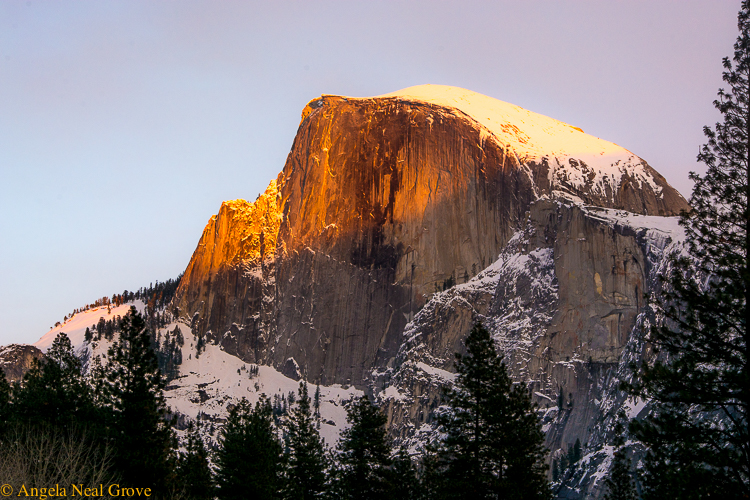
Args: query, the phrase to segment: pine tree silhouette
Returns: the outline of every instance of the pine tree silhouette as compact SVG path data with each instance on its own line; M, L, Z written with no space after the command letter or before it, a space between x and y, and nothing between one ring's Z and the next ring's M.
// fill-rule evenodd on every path
M630 387L632 393L653 401L655 410L645 421L634 421L630 426L634 435L649 447L644 477L646 498L750 497L750 435L748 431L748 412L750 408L750 374L748 370L750 322L747 287L750 283L750 262L748 255L750 236L748 202L750 189L750 4L744 0L738 16L739 35L735 44L733 60L725 58L723 78L730 91L720 90L715 105L724 119L713 128L703 128L709 142L701 148L698 159L708 167L704 177L691 172L695 185L690 201L693 210L682 215L681 224L685 227L689 257L675 258L673 274L665 281L666 288L657 305L667 320L650 330L648 339L663 356L652 366L643 368L640 381Z
M285 461L284 498L291 500L309 500L320 498L326 488L326 472L328 465L324 445L315 425L315 419L311 410L311 402L308 394L307 382L300 382L298 403L290 411L285 423Z
M220 500L241 500L248 499L269 500L281 498L282 448L274 429L271 405L267 398L263 397L253 409L247 400L243 398L230 412L229 416L221 432L220 447L216 454L216 482L218 487L217 496Z
M353 500L371 500L389 498L392 486L390 481L391 447L385 429L386 417L365 395L351 403L347 411L347 420L351 427L343 431L338 445L339 479L339 493L342 498Z
M466 339L467 356L456 354L457 377L455 387L447 392L446 399L451 411L437 419L446 435L437 452L441 480L440 493L442 498L455 499L505 498L522 499L545 499L550 497L550 489L546 477L544 438L538 418L526 387L513 384L488 332L481 324L476 324Z
M129 312L123 319L121 336L108 351L108 364L100 369L100 391L103 404L112 409L109 424L110 445L115 449L114 463L117 470L122 476L122 484L128 487L151 488L157 495L174 486L174 456L175 438L166 420L167 410L163 394L165 383L158 366L156 356L152 349L149 335L145 328L145 320L132 306Z

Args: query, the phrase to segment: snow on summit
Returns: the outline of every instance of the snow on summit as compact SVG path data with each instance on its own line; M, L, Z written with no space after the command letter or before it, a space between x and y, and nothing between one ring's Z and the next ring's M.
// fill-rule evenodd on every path
M512 145L517 153L526 155L529 160L546 156L573 156L579 159L583 155L617 160L634 155L618 145L584 133L581 129L503 101L461 88L441 85L419 85L379 96L381 98L394 97L437 104L443 106L457 109L468 115L492 132L501 143Z
M594 192L604 194L610 189L617 189L623 176L627 174L643 182L648 183L657 195L661 193L661 187L657 184L641 158L614 143L584 133L581 129L557 120L469 90L450 86L428 84L411 87L375 97L380 98L397 98L405 100L428 103L459 110L480 124L489 136L502 146L512 148L521 164L546 160L549 166L549 180L554 189L566 191L566 186L579 188L587 185Z
M78 348L83 345L86 328L96 324L101 317L107 320L112 320L117 316L124 317L129 311L131 306L135 306L138 311L142 313L144 311L145 305L142 301L138 300L133 302L111 307L103 306L95 307L88 310L77 313L63 323L52 328L37 341L33 345L45 353L48 350L59 333L65 333L69 338L73 347Z

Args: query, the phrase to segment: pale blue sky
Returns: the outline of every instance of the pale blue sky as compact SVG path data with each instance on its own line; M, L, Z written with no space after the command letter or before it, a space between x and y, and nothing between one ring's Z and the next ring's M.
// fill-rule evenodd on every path
M711 104L721 83L721 58L731 54L740 2L724 0L403 2L67 1L0 1L0 311L0 344L35 341L65 314L97 298L177 276L185 268L209 217L229 198L254 199L283 167L305 104L322 93L369 97L424 83L461 86L558 119L625 147L644 158L687 197L691 190L687 171L701 169L694 159L703 140L702 127L719 119Z

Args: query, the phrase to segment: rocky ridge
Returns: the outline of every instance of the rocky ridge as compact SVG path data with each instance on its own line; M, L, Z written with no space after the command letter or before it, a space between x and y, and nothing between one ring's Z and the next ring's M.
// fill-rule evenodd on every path
M452 382L454 352L463 352L462 342L475 321L481 321L492 333L515 380L527 385L532 392L544 422L547 446L557 458L579 439L588 454L562 485L561 498L598 498L603 492L598 479L605 475L611 460L614 417L622 409L633 418L645 407L644 402L631 402L619 388L620 381L631 381L629 362L651 358L638 333L654 318L644 301L644 291L658 294L658 278L668 264L667 255L680 250L684 234L675 217L665 218L634 215L626 212L542 199L532 205L526 226L515 234L496 262L473 279L434 296L406 328L402 346L392 369L374 369L375 391L388 414L394 434L416 449L437 436L434 416L441 411L442 387Z
M517 381L528 384L544 413L547 444L556 457L578 438L592 454L608 440L605 422L614 410L627 403L613 380L622 375L622 354L637 336L638 319L648 312L643 296L652 292L664 250L682 238L674 216L689 206L661 175L635 154L561 122L466 90L440 86L420 86L369 99L325 95L307 104L288 160L275 182L275 226L268 225L268 211L253 209L253 221L238 219L224 208L209 223L175 300L196 335L205 337L243 360L272 366L286 375L330 385L351 385L377 396L386 407L393 436L416 447L435 435L434 417L440 406L440 387L452 380L453 357L475 320L491 327ZM244 259L232 234L252 234L251 225L265 238L276 228L274 252ZM572 498L598 496L597 471L609 463L602 458L572 486L563 483L561 491ZM216 264L205 265L207 255L222 256Z

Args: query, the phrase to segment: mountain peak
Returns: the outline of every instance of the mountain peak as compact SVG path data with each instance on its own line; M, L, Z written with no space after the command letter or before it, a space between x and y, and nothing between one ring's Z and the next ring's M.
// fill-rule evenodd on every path
M361 98L325 95L321 99L340 98L348 101L393 100L405 103L424 104L445 109L451 114L461 116L473 122L479 128L481 145L489 140L516 158L519 164L527 166L537 183L543 185L537 194L541 196L547 191L552 197L559 197L597 205L608 201L626 184L639 190L647 189L660 199L664 197L665 179L637 155L616 144L585 133L580 128L518 106L459 87L426 84L407 88L378 96ZM679 193L669 188L670 205L678 205L686 209L687 203ZM311 101L303 114L303 119L322 104L319 99ZM632 206L630 210L641 211Z

